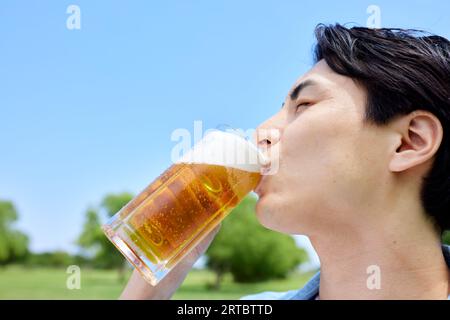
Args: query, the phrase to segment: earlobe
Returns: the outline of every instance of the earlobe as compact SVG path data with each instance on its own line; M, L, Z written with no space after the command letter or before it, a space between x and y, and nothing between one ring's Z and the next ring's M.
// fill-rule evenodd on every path
M396 120L393 126L398 138L395 147L395 151L389 164L390 171L395 172L400 172L419 165L426 162L433 157L439 148L442 140L443 131L441 123L437 117L426 111L419 110L413 112L408 115Z

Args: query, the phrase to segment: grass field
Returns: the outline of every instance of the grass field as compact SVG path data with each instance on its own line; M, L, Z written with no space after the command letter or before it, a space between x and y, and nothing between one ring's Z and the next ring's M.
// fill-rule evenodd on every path
M81 269L81 289L67 290L66 283L68 275L65 269L49 268L25 268L21 266L9 266L0 269L0 299L116 299L119 295L124 286L126 281L121 283L118 279L117 271L109 271L86 269ZM217 291L207 289L207 284L214 282L214 274L205 270L192 270L172 299L238 299L244 295L256 293L263 291L285 291L300 288L314 273L294 273L287 279L248 284L237 284L232 282L231 275L227 275L224 279L221 289ZM127 279L131 271L127 275Z

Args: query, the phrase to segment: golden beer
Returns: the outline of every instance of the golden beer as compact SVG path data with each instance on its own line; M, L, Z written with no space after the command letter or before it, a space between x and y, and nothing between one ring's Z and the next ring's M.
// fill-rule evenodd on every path
M251 191L257 186L261 177L258 165L249 165L245 163L227 163L220 155L220 150L225 151L222 155L227 155L231 149L230 144L223 146L219 142L236 142L237 152L257 153L256 149L249 147L249 142L229 133L215 132L205 143L197 145L189 155L171 166L113 217L111 221L103 227L105 233L116 246L153 286L158 282L193 248ZM199 152L207 151L199 161Z

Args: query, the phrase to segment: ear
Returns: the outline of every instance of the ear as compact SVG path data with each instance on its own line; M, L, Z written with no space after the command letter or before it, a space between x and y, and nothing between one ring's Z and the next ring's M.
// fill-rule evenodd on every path
M397 119L393 120L392 125L396 133L395 151L389 164L389 169L393 172L400 172L419 165L432 158L438 150L442 140L443 134L443 128L438 118L428 111L417 110L405 116L402 116Z

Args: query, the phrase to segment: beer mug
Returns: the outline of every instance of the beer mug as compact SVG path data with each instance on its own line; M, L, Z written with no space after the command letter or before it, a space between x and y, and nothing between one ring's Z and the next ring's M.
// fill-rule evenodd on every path
M213 130L205 136L187 152L109 220L102 228L107 237L151 285L155 285L212 230L218 225L243 198L257 186L261 178L261 168L265 161L263 153L251 142L233 132L228 131Z

